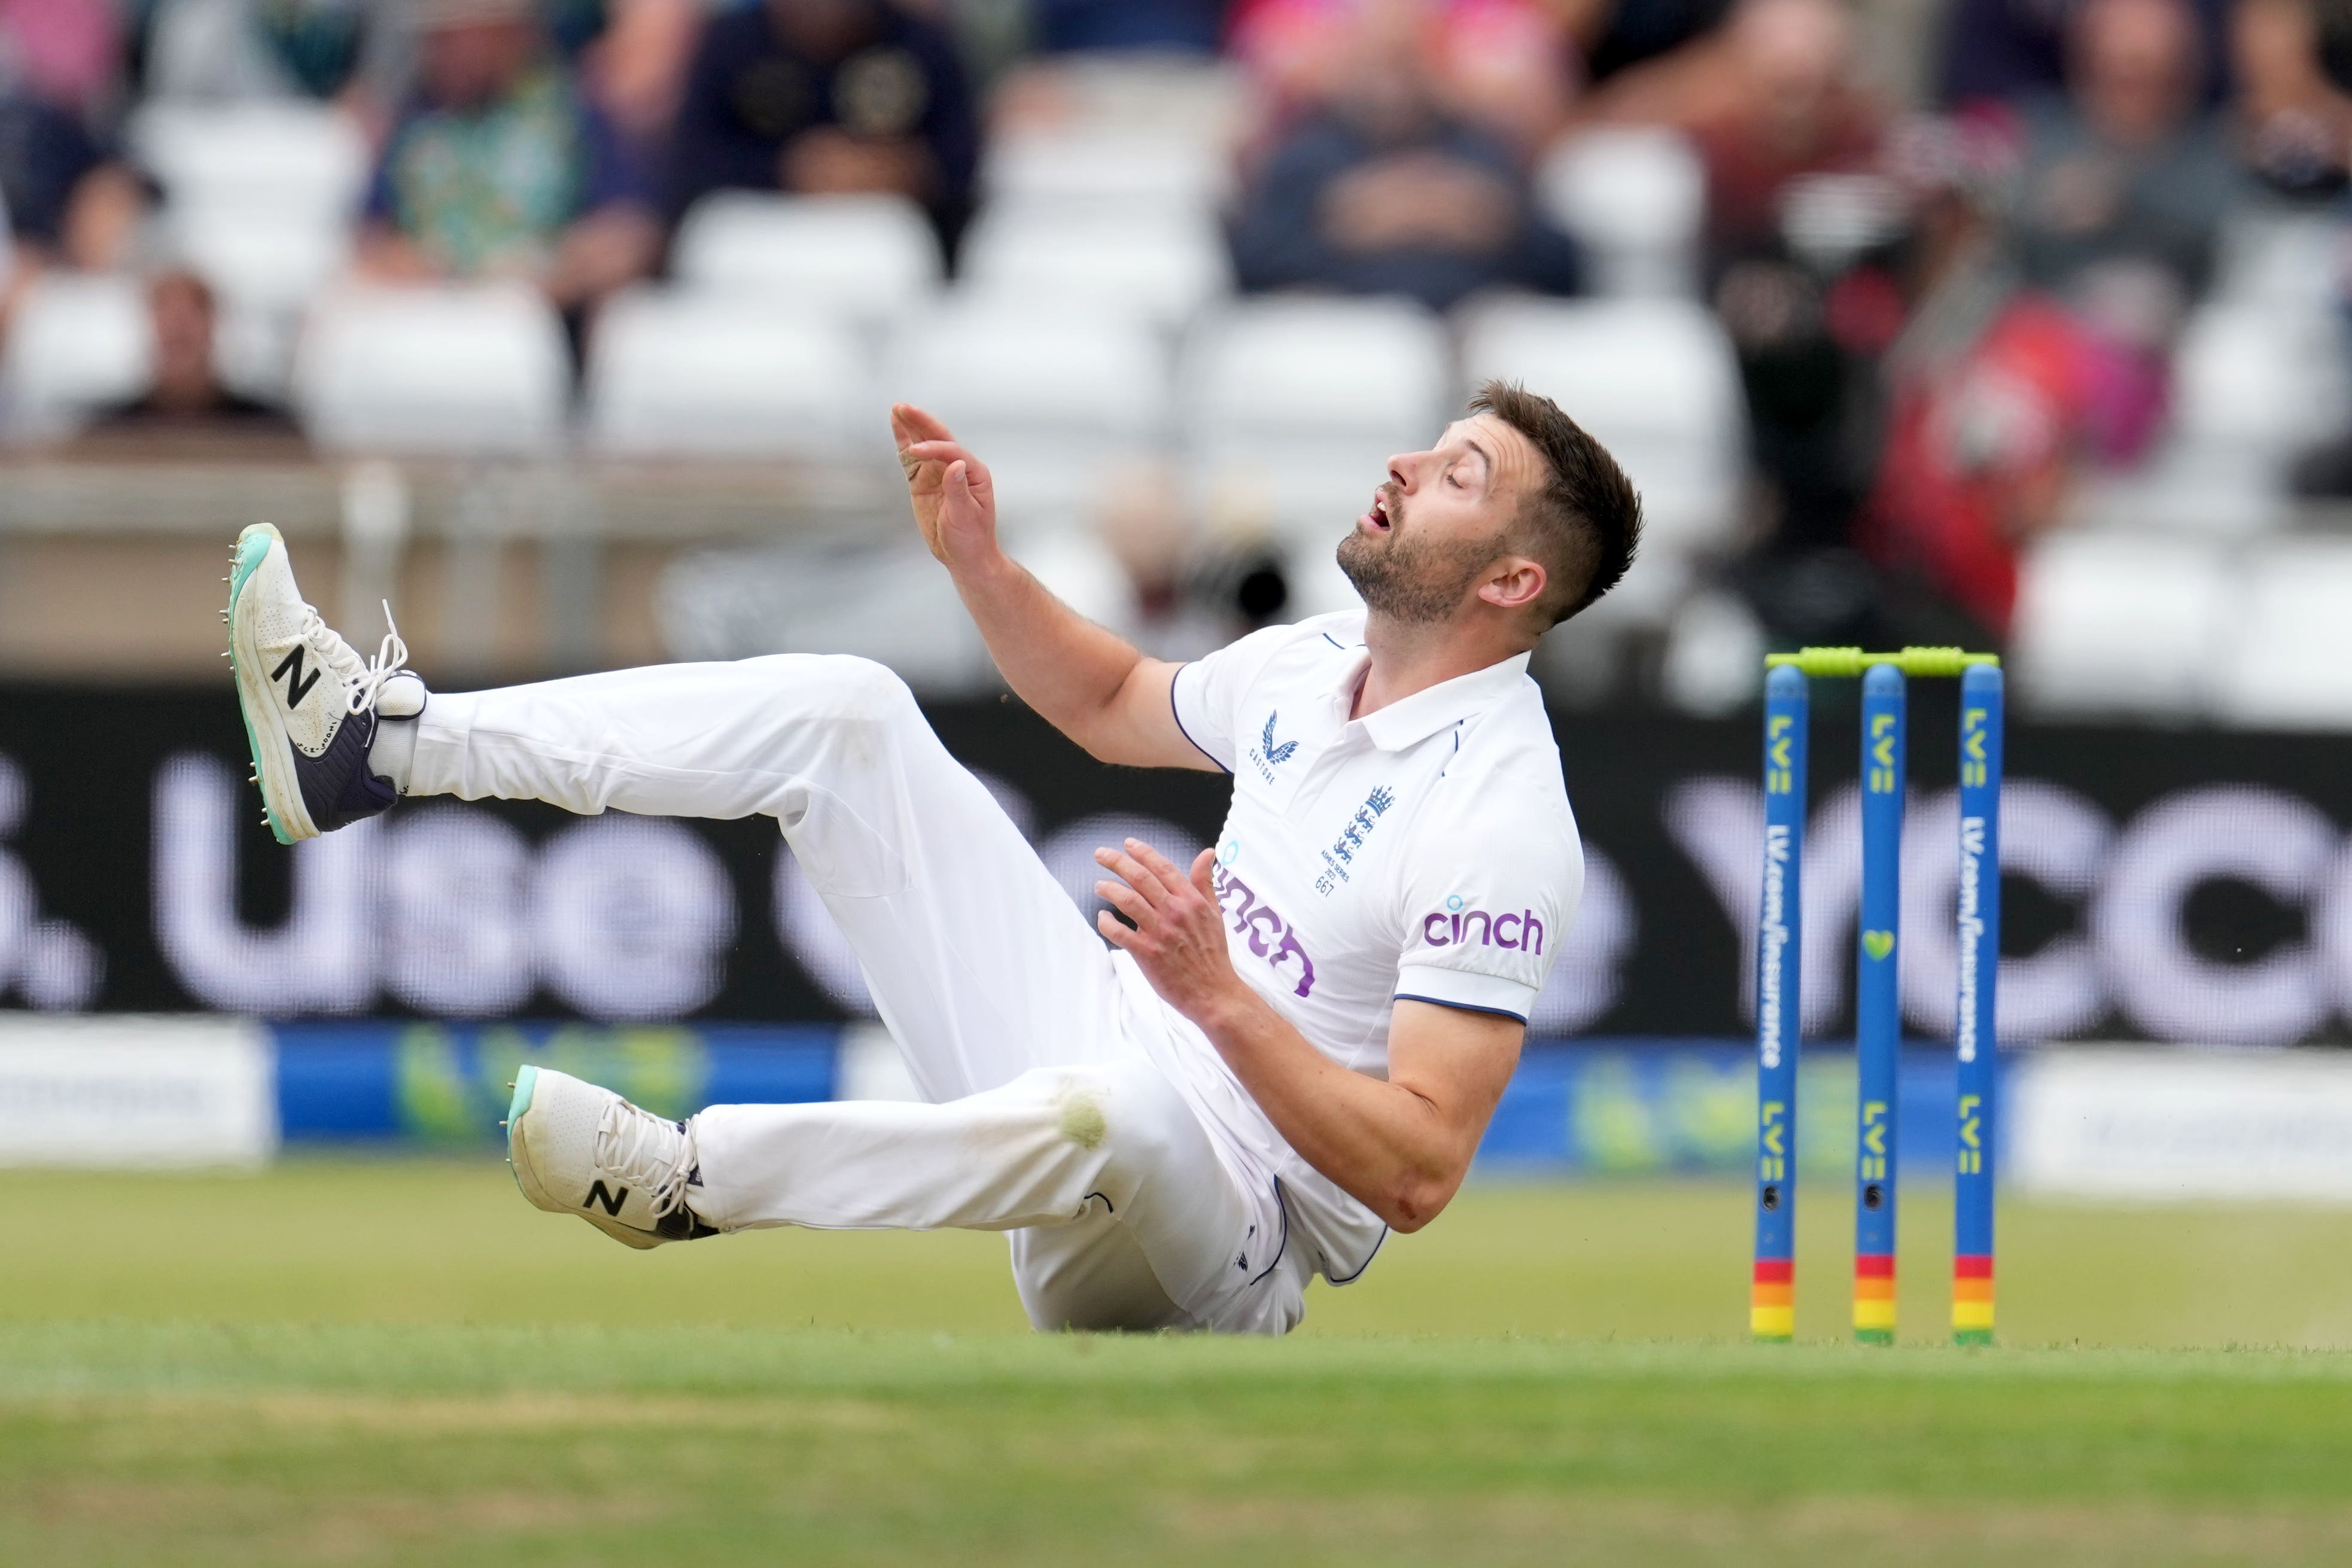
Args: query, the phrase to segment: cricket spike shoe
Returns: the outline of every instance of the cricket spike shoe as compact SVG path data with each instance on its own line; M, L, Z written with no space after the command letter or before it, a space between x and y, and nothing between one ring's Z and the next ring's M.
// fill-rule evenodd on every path
M299 595L284 540L273 526L257 523L244 529L236 547L227 610L232 668L268 825L279 842L290 844L381 813L397 799L397 789L369 768L368 752L378 727L378 696L405 663L407 650L394 630L385 637L373 664L364 660ZM412 675L403 685L422 690Z
M695 1136L689 1124L656 1117L612 1092L556 1071L526 1064L518 1073L506 1127L513 1175L525 1198L542 1210L577 1215L627 1246L642 1249L719 1234L688 1207L689 1189L701 1185Z

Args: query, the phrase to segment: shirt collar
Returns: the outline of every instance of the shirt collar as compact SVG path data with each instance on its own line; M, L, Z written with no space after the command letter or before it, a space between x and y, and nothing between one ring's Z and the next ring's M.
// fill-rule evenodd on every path
M1532 654L1524 652L1503 661L1435 685L1390 705L1359 721L1373 744L1385 751L1401 750L1482 711L1515 687L1526 673ZM1368 652L1351 663L1341 685L1344 702L1349 700L1370 661Z

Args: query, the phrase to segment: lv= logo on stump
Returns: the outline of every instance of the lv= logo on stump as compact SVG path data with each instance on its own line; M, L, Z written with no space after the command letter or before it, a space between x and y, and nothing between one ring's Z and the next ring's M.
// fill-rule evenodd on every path
M1809 677L1862 679L1861 893L1856 957L1857 1132L1853 1330L1862 1343L1892 1343L1895 1328L1901 859L1906 765L1906 677L1958 677L1960 683L1955 1238L1951 1328L1958 1343L1990 1343L1993 1327L1993 1148L1997 1078L1994 1012L1999 938L1999 819L2003 735L2003 679L1997 656L1917 646L1892 654L1825 647L1768 656L1763 761L1765 808L1764 865L1758 956L1759 1144L1750 1327L1758 1340L1793 1338L1796 1117L1801 1018L1801 879L1809 737Z

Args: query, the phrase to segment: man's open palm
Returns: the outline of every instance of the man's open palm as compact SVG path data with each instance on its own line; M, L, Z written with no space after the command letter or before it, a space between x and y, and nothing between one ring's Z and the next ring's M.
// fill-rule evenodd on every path
M992 481L988 469L955 441L945 424L928 412L902 402L892 406L891 423L917 524L933 555L950 567L975 562L995 549L995 522Z

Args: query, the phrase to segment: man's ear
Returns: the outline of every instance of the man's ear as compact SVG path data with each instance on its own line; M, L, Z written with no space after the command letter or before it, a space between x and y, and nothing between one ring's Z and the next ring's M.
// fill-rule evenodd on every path
M1523 556L1506 556L1490 570L1476 591L1479 599L1507 611L1524 610L1541 599L1549 581L1543 566Z

